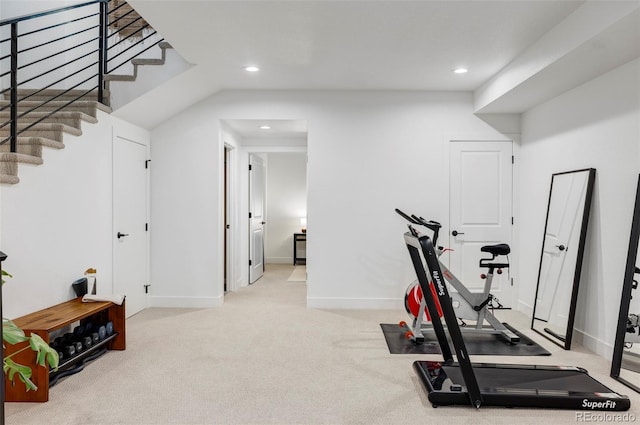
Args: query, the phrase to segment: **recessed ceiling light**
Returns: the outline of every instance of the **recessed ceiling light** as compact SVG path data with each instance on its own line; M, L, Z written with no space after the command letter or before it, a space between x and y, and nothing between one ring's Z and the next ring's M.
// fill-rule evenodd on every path
M261 69L256 66L251 65L249 66L245 66L243 69L248 72L257 72Z
M453 70L453 72L457 74L463 74L468 72L468 69L463 67L460 67Z
M267 125L263 125L259 127L261 128L259 129L266 130L270 130L271 128L271 126Z

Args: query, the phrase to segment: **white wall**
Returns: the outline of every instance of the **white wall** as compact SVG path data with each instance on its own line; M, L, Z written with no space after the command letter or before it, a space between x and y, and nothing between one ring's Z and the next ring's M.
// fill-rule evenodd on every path
M305 119L308 123L308 265L308 305L314 307L378 307L401 308L401 299L413 273L402 237L406 227L392 209L400 207L448 224L448 139L501 138L498 133L472 114L472 94L466 93L432 92L268 92L240 91L220 93L190 107L152 131L152 205L153 217L152 272L155 294L173 296L184 305L215 305L222 297L222 237L219 224L222 210L220 119ZM241 249L238 264L248 264L245 252ZM239 208L238 218L246 212Z
M6 317L13 318L74 298L71 283L82 276L89 266L97 269L98 293L112 293L112 249L113 234L112 229L112 134L126 135L135 131L137 135L149 132L98 111L99 124L83 123L83 136L65 136L63 150L45 149L43 166L19 166L20 183L13 185L3 185L0 189L2 200L0 218L2 230L0 249L8 255L5 267L14 277L3 287L3 308Z
M551 173L590 167L597 168L595 188L584 260L584 264L575 324L578 341L600 354L610 358L614 340L623 280L635 191L640 165L640 60L635 60L527 112L522 116L522 143L519 158L520 182L519 192L527 195L519 197L520 223L527 223L520 227L520 309L530 312L534 300Z
M285 152L279 153L273 152L267 154L267 166L266 179L267 223L265 227L265 259L267 263L283 263L292 264L293 258L293 233L301 232L300 217L306 217L306 153ZM300 253L305 246L301 245Z

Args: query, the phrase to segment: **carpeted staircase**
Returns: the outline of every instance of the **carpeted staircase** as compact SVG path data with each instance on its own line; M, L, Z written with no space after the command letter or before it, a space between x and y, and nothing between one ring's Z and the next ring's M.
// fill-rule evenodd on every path
M15 184L19 182L18 171L20 164L38 165L43 163L43 148L64 149L65 136L82 136L82 124L97 124L97 110L110 113L108 84L115 81L132 82L136 80L139 66L155 66L164 65L166 58L166 50L172 48L168 43L162 42L158 44L161 50L161 58L142 58L132 59L133 75L106 75L107 88L104 92L105 104L97 102L97 92L92 92L66 106L67 103L83 94L85 90L71 90L63 94L64 90L50 89L34 94L37 90L33 89L18 89L18 99L28 98L18 102L18 115L37 107L37 109L18 119L18 132L52 112L62 108L18 135L16 153L10 152L9 142L0 145L0 184ZM0 109L8 107L0 112L0 123L10 121L9 100L0 100ZM0 141L8 138L10 134L9 125L0 128ZM46 100L50 101L43 105Z
M97 109L110 113L110 108L97 102L97 94L91 93L77 101L65 107L66 103L82 94L82 90L72 90L65 94L61 94L64 90L46 90L18 103L18 115L38 106L37 110L29 113L19 119L17 129L19 131L39 120L56 109L63 108L18 135L17 142L17 153L11 153L8 141L0 146L0 183L7 184L15 184L19 182L18 173L19 164L29 164L38 165L43 163L43 147L57 149L64 148L64 135L82 136L82 122L97 123ZM32 94L36 90L20 89L18 93L18 100ZM0 129L0 141L10 136L9 125ZM0 122L4 122L10 119L8 108L0 112ZM0 100L0 108L10 105L8 100ZM45 105L40 106L45 100L56 98Z

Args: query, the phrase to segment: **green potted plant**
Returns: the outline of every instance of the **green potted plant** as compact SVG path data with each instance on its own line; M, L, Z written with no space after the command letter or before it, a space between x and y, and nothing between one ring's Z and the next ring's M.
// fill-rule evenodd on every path
M2 317L3 347L7 344L12 345L23 342L28 341L28 345L21 349L3 358L3 371L13 384L16 376L25 384L26 391L37 390L37 386L31 381L32 374L32 370L29 366L22 365L13 361L12 357L28 349L32 350L36 353L38 366L49 367L56 369L59 363L59 357L57 351L52 348L37 334L32 334L28 336L10 320ZM4 277L13 277L2 269L2 284L5 284Z

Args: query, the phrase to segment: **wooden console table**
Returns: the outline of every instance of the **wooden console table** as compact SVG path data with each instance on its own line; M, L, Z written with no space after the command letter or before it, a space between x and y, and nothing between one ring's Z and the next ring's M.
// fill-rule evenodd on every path
M306 233L294 233L293 248L293 265L295 265L299 262L301 261L305 263L306 265L306 255L305 253L305 257L298 257L298 243L301 242L306 242Z
M125 303L118 305L111 302L91 302L83 303L80 297L24 316L14 320L15 324L24 331L27 336L33 333L38 334L46 343L50 343L50 333L78 321L82 324L90 322L101 323L112 322L114 327L114 334L103 344L99 344L83 352L89 354L94 348L98 350L102 346L110 350L126 350L125 313ZM37 365L35 352L28 349L12 357L17 363L31 367L33 372L32 381L39 389L27 392L24 384L16 377L14 385L5 377L5 401L47 402L49 397L49 382L50 372L49 368ZM28 341L12 345L7 344L5 355L13 353L28 345ZM68 366L81 359L83 354L61 362L61 366Z

